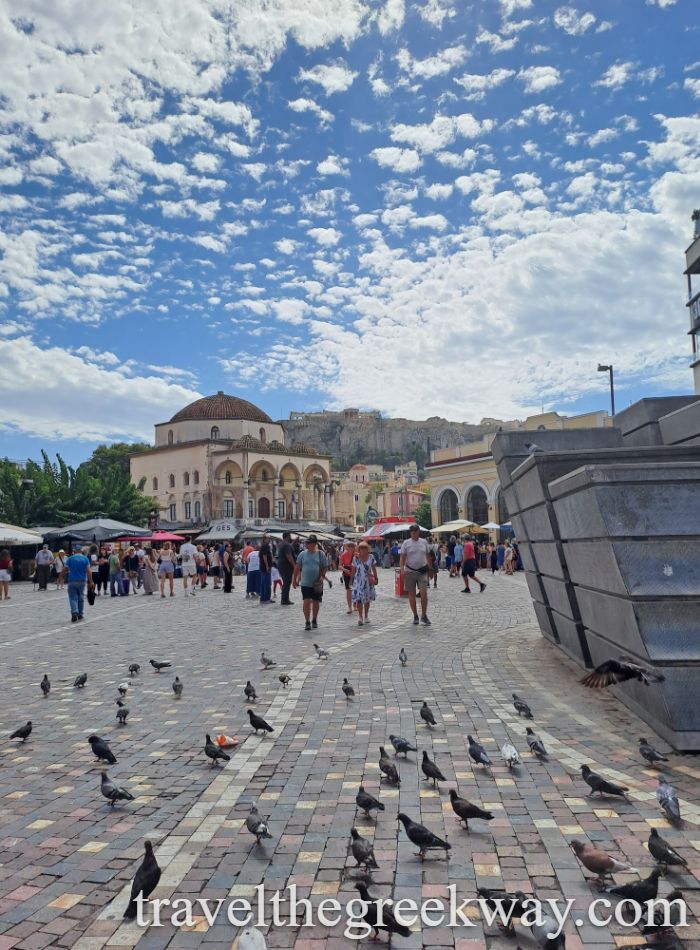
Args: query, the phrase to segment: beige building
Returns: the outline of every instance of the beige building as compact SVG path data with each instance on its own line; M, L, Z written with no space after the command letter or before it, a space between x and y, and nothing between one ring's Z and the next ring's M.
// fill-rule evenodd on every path
M312 520L333 523L335 519L333 489L330 473L330 458L301 443L285 446L283 428L251 402L221 392L205 397L183 408L168 421L155 425L155 446L147 452L134 454L130 460L132 482L138 484L145 478L144 492L157 499L161 518L170 522L187 521L202 523L218 519L237 520L244 522L273 519L284 521Z
M431 492L433 526L459 519L467 519L480 525L490 522L502 524L510 520L502 495L491 447L495 433L490 433L478 441L431 452L431 460L426 466L426 473ZM532 431L551 429L578 429L611 426L613 421L607 412L594 412L570 417L562 416L554 411L529 417L523 422L508 428Z

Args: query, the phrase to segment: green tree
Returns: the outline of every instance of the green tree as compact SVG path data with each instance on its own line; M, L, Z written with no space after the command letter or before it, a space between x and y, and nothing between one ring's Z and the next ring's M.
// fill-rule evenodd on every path
M432 525L431 503L430 496L421 502L414 514L415 521L424 528L431 529Z

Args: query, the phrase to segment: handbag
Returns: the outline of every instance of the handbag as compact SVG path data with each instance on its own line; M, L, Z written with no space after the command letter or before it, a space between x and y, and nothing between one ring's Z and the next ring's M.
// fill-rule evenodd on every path
M89 605L92 606L94 605L96 596L94 587L90 587L87 592L87 600Z
M318 565L319 576L313 585L313 589L315 594L319 595L323 594L324 585L324 581L321 575L321 567L322 563L321 559L323 555L317 551Z

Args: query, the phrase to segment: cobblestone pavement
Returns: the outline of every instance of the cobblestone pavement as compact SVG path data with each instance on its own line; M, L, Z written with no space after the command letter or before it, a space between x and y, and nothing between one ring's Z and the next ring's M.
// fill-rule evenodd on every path
M318 631L304 633L300 609L246 602L240 581L231 596L209 589L192 598L176 597L99 598L80 625L69 623L66 593L13 586L11 602L0 605L0 652L3 662L0 721L5 737L30 718L35 728L26 744L0 739L0 950L71 946L83 950L137 946L142 950L230 947L237 932L223 916L211 926L200 913L189 927L142 928L121 922L130 883L148 837L164 870L156 897L253 898L260 882L268 893L296 883L300 899L356 898L354 861L347 854L351 826L373 839L380 870L373 873L373 896L421 899L447 897L447 885L456 885L458 898L474 897L476 886L516 888L543 898L572 898L579 913L598 895L587 881L567 842L585 838L643 870L654 866L644 844L654 826L686 856L691 871L662 878L660 894L681 886L693 913L700 909L700 765L695 757L672 755L668 770L682 800L685 821L679 830L668 826L654 798L655 774L637 755L639 735L665 746L611 694L589 691L577 683L578 671L540 637L522 578L494 577L484 594L461 595L461 583L440 574L440 586L431 592L432 628L413 627L407 604L393 596L393 576L384 571L368 628L347 615L339 584L326 593ZM511 940L485 929L477 912L470 911L473 928L415 927L410 937L393 940L398 947L452 947L469 950L535 946L527 929ZM429 752L448 779L437 791L424 780L416 754L399 763L401 789L379 782L378 748L398 733ZM315 950L353 946L340 926L271 927L267 946ZM85 740L92 732L107 738L119 761L109 773L138 797L112 811L99 792L100 771ZM569 950L644 943L637 931L571 922L566 927ZM450 840L450 859L419 860L396 819L401 810ZM578 773L583 761L630 786L629 799L590 799ZM551 757L542 764L527 753L525 726L509 703L513 690L527 698ZM496 813L491 823L473 821L469 834L455 823L447 791L452 788ZM241 741L226 767L214 770L203 754L204 732L236 734ZM251 736L242 688L249 678L258 689L257 711L275 726L273 736ZM243 822L253 801L269 819L273 840L256 847ZM120 728L115 720L117 688L134 660L142 667L128 689L129 724ZM376 822L357 814L354 797L361 782L386 805ZM469 763L466 734L476 734L496 763L491 774ZM500 764L499 748L507 736L517 745L523 763L514 776ZM430 731L417 715L423 699L434 709L439 725ZM155 675L149 658L171 660L173 669ZM184 682L184 697L177 702L170 687L175 672ZM262 647L278 664L262 673L259 658ZM358 696L349 702L339 688L347 676ZM686 932L688 947L700 946L695 922ZM38 683L47 671L53 686L44 700ZM313 640L331 652L328 661L315 658ZM89 673L85 689L72 688L80 672ZM277 680L281 671L293 677L287 690ZM397 661L401 645L409 652L406 668Z

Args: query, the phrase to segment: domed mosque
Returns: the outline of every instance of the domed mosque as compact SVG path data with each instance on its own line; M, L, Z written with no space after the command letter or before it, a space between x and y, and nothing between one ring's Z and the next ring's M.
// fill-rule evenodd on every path
M145 479L144 492L157 499L161 520L199 524L225 519L249 524L256 521L295 522L307 520L333 523L334 515L329 459L303 443L286 446L283 428L258 407L244 399L220 391L195 401L176 412L169 421L156 424L154 448L131 456L131 478L136 485Z

